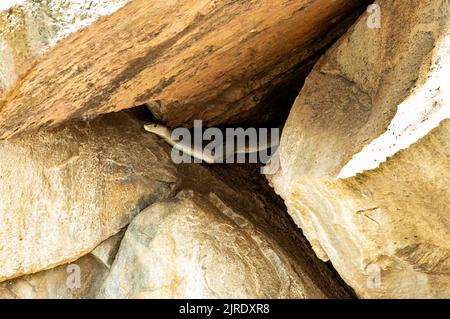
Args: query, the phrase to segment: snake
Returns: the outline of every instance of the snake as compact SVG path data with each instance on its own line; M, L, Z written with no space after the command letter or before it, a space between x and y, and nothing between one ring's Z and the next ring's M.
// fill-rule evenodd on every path
M203 152L203 148L195 148L192 144L187 141L181 140L175 140L172 135L172 129L162 123L151 122L144 125L144 129L148 132L152 133L160 137L167 143L176 149L194 158L196 158L208 164L223 163L230 156L225 155L224 151L222 155L212 156L206 152ZM271 130L266 130L269 134L265 142L255 145L245 142L243 146L238 143L234 143L234 153L229 155L233 156L236 154L248 154L263 151L273 147L278 147L278 139L274 140L271 137ZM226 142L222 147L226 151Z

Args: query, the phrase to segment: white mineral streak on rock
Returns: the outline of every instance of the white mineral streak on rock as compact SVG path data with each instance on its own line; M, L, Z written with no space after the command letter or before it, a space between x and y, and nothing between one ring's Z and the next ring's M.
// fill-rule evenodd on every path
M435 72L430 71L430 76L423 85L417 88L414 93L398 106L398 110L388 128L385 132L362 149L362 151L354 155L352 159L343 167L337 178L348 178L367 170L375 169L388 158L392 156L402 149L405 149L417 141L439 125L441 121L450 117L450 35L443 39L441 45L434 50L433 62L430 70L435 70Z

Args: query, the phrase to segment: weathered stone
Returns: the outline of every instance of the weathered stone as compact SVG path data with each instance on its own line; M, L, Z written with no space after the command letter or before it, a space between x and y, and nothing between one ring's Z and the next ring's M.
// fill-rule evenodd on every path
M193 119L203 119L206 125L242 120L255 117L254 108L270 97L271 93L299 70L301 64L339 36L350 23L345 16L366 1L358 0L283 0L267 1L153 0L133 0L110 16L98 20L90 26L65 38L34 64L12 88L0 103L0 138L7 138L27 128L33 129L58 123L66 119L116 111L147 103L157 117L172 126L190 124ZM14 73L14 59L10 58L4 67ZM4 44L6 51L15 50L16 43L10 41ZM9 87L14 77L9 76L6 82Z
M342 39L337 42L317 64L307 80L292 110L283 132L280 149L281 168L277 175L269 177L277 192L284 198L290 213L311 243L318 256L324 260L330 260L344 279L362 297L450 297L450 258L449 179L450 138L449 122L443 120L450 117L450 82L447 77L450 72L450 1L389 1L381 0L370 14L363 15ZM377 8L381 9L381 28L369 28L376 20Z
M90 255L86 255L71 264L61 265L51 269L28 275L0 283L0 298L35 299L71 299L94 298L108 273L108 269L99 261Z
M152 203L172 196L177 183L176 169L169 156L170 149L142 129L142 124L127 113L118 113L100 117L90 122L81 122L19 138L0 142L0 260L0 279L3 280L21 275L35 272L74 260L94 249L99 243L120 231L140 211Z
M182 179L181 191L175 198L154 204L139 214L128 227L118 253L99 296L105 298L303 298L350 297L350 293L314 255L295 227L289 223L289 218L272 198L251 182L256 176L235 167L212 166L208 169L195 164L179 165L179 174Z

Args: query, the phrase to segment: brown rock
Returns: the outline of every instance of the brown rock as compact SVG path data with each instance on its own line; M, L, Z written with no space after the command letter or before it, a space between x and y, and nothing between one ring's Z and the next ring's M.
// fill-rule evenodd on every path
M0 138L6 138L24 130L47 126L72 118L116 111L148 102L156 116L171 125L189 124L194 119L203 119L206 125L243 120L256 114L251 110L269 96L273 88L283 84L284 79L292 79L292 72L298 71L299 65L336 38L344 30L339 22L362 3L358 0L314 0L236 1L220 0L158 1L134 0L107 18L102 18L87 28L73 34L61 41L43 57L21 78L0 103ZM331 34L324 35L331 28Z

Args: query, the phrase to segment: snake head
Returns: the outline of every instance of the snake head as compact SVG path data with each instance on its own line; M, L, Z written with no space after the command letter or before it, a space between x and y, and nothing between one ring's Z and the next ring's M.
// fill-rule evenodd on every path
M144 129L149 132L156 134L163 137L170 136L170 130L165 126L161 124L151 122L144 125Z

